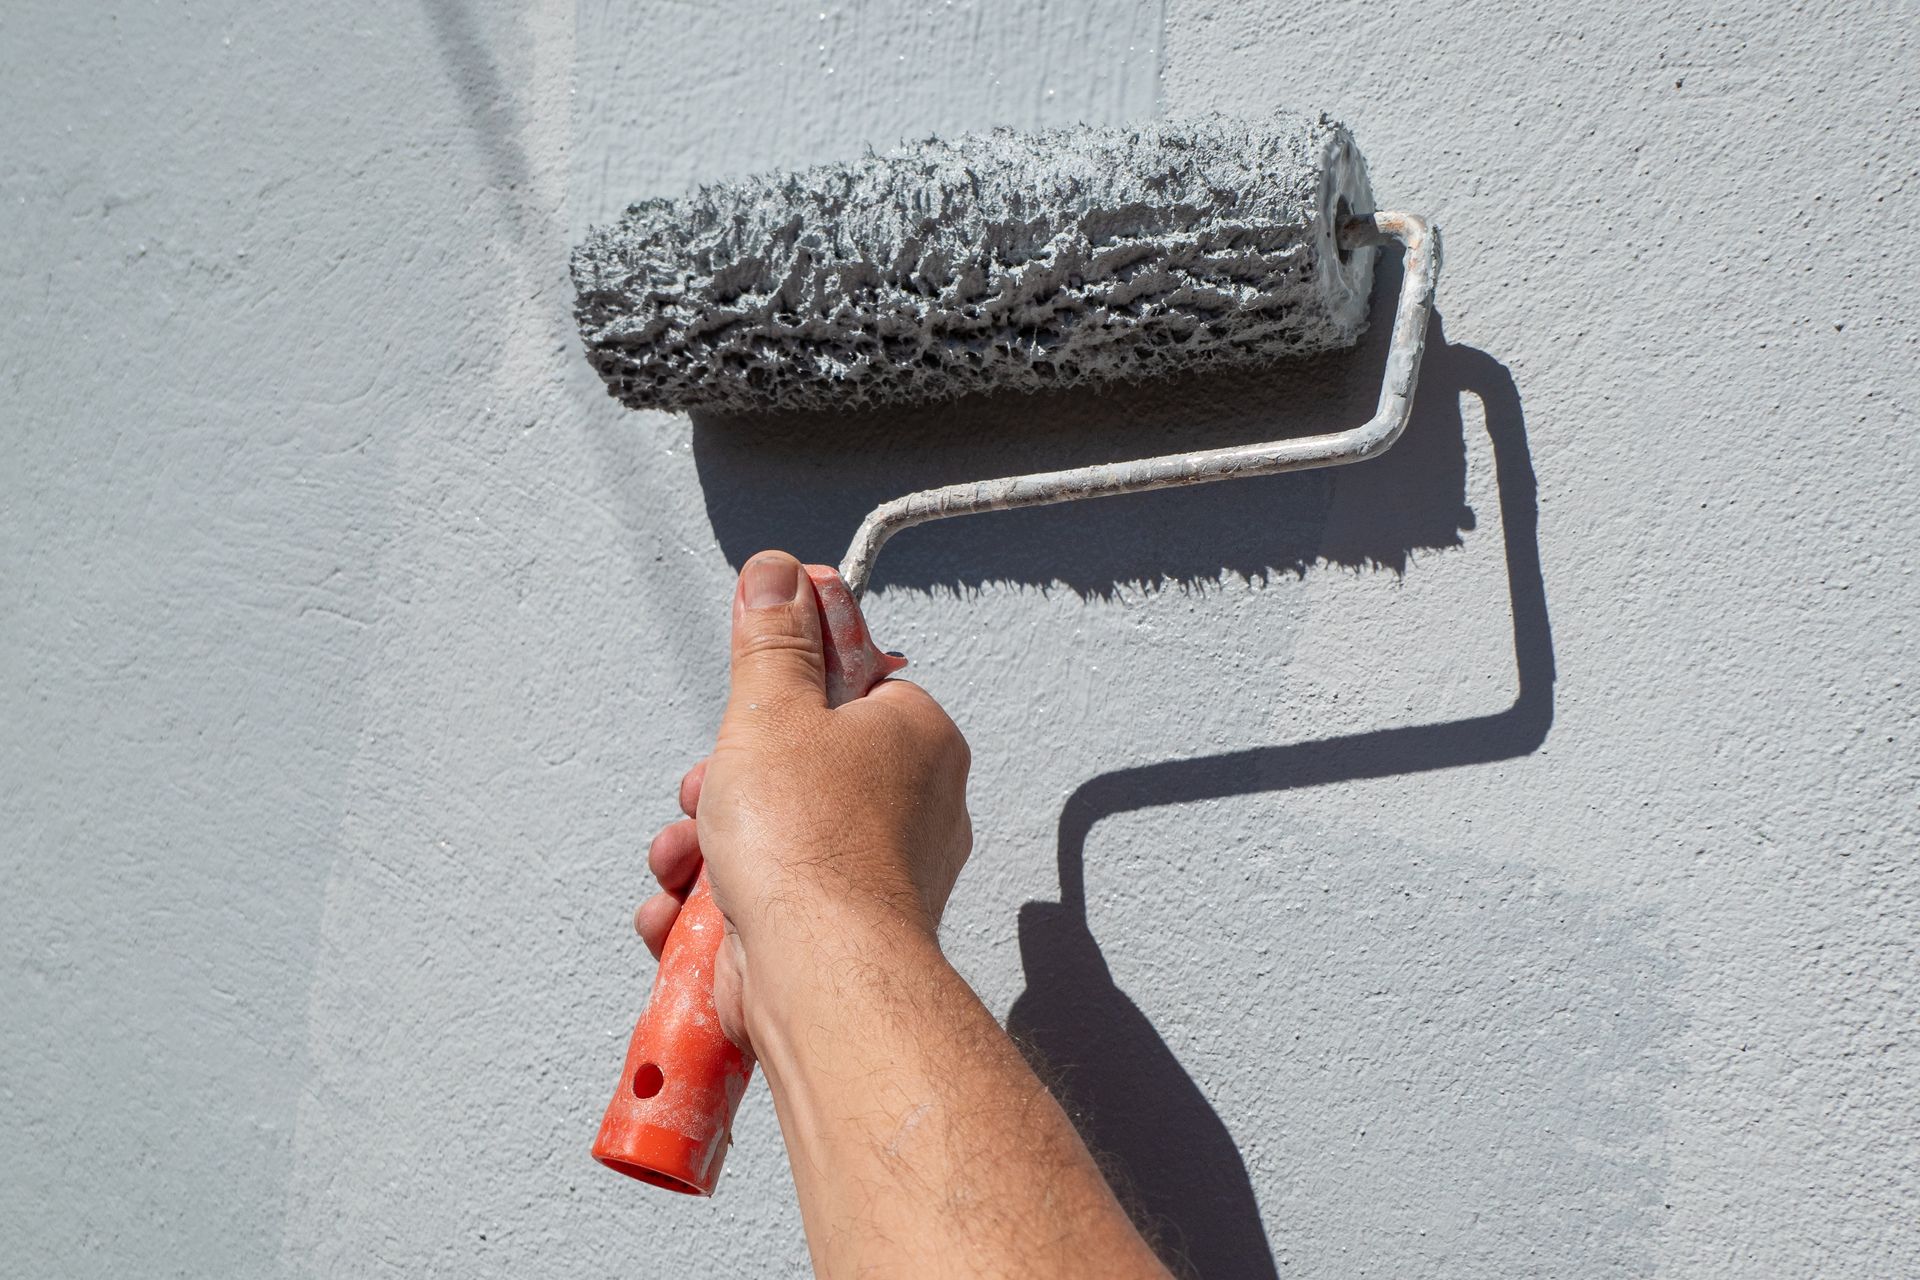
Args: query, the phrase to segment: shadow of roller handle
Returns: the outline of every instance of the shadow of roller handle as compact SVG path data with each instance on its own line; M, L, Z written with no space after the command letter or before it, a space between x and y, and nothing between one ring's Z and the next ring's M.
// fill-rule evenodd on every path
M619 1082L592 1147L593 1157L614 1170L644 1182L683 1194L712 1195L730 1143L732 1119L753 1075L754 1059L723 1033L715 1005L714 974L724 933L723 915L713 901L703 869L667 937L646 1010L634 1029ZM821 612L829 703L834 707L861 696L905 664L905 660L875 649L854 596L835 569L807 566Z

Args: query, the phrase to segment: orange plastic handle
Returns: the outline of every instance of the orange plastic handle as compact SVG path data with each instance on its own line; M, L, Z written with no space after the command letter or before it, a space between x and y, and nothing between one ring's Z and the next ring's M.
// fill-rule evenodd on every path
M724 932L723 916L712 898L703 869L667 937L647 1008L631 1036L621 1079L603 1117L591 1154L602 1164L641 1181L686 1194L711 1195L730 1145L732 1119L751 1078L754 1060L722 1032L714 1000L714 973ZM906 662L874 648L856 600L834 569L807 566L822 616L829 705L837 706L863 695Z

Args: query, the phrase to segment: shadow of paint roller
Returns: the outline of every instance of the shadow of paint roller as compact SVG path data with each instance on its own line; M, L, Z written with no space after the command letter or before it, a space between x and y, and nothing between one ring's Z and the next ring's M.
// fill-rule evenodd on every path
M885 502L863 520L839 570L808 566L822 613L831 705L858 698L902 664L874 648L858 606L881 546L899 530L942 518L1346 464L1379 456L1401 435L1410 415L1439 267L1438 232L1414 214L1374 212L1364 165L1345 128L1321 116L1267 127L1217 118L1116 129L991 134L921 145L854 163L706 188L685 200L636 203L615 227L592 232L574 256L578 317L590 357L615 396L632 407L761 409L913 401L996 387L1030 389L1254 362L1354 345L1362 330L1375 246L1397 240L1405 249L1403 280L1375 415L1345 431L946 486ZM592 1151L615 1171L682 1194L712 1194L754 1062L719 1029L712 978L725 927L702 873L668 936L650 997Z

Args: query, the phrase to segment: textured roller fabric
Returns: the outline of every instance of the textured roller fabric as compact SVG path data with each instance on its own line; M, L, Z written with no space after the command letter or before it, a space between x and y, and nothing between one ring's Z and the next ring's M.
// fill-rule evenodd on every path
M615 396L631 407L755 411L929 401L990 389L1033 390L1309 354L1354 343L1365 326L1373 250L1339 251L1334 240L1337 217L1374 208L1363 161L1346 128L1322 116L1259 121L1209 117L1121 128L988 133L927 142L846 163L707 186L681 199L641 201L610 226L592 230L573 256L578 318L589 356Z

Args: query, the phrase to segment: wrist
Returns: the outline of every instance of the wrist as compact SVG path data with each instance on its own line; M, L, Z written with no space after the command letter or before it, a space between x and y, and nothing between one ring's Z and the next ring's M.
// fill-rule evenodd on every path
M876 1016L907 1012L916 998L912 993L953 974L938 944L936 931L917 902L908 908L881 898L841 899L815 904L783 903L779 915L791 915L775 925L763 920L753 934L740 937L748 974L743 1012L751 1040L772 1081L822 1059L822 1048L843 1030Z
M805 875L791 871L762 878L745 902L733 891L731 882L715 887L730 921L750 955L807 963L817 954L825 956L844 946L857 949L910 933L932 941L937 938L937 918L905 875L891 876L868 867L856 879L810 869Z

